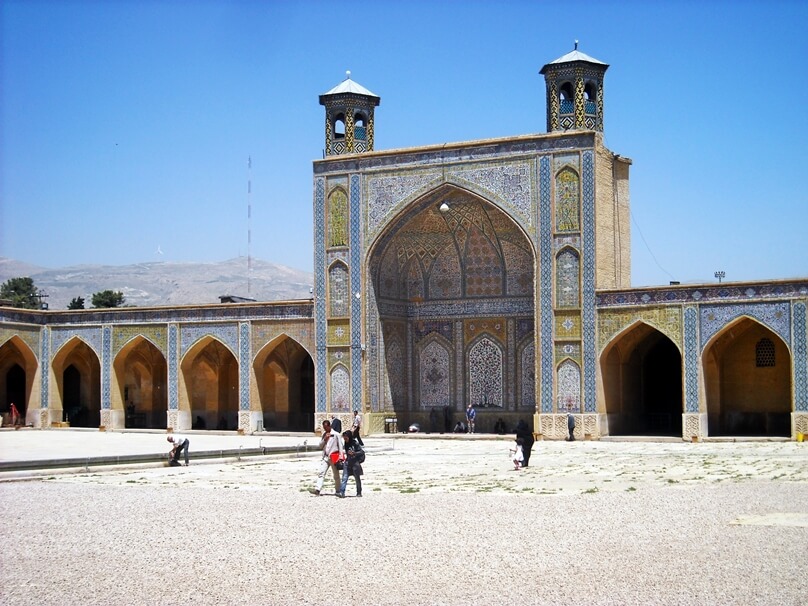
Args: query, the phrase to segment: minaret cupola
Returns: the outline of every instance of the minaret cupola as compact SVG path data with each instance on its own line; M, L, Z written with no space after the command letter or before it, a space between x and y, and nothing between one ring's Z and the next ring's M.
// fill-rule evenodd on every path
M325 156L371 152L374 144L374 108L380 104L380 97L371 92L351 79L351 72L347 71L345 80L327 92L319 96L319 103L326 108Z
M555 132L573 130L588 130L603 131L603 85L604 75L609 66L579 51L577 39L574 50L547 64L540 70L540 74L544 75L546 84L547 118L547 132Z

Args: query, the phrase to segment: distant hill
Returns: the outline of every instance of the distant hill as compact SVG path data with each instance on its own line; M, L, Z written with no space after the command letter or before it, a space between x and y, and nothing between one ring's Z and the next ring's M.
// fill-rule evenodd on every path
M125 297L125 306L168 306L218 303L221 295L248 297L261 301L308 299L313 285L313 274L253 258L249 294L247 287L247 259L243 257L215 263L169 262L153 262L121 266L97 265L83 265L54 269L43 268L11 259L0 257L0 284L14 277L31 277L38 288L49 295L46 300L51 310L66 309L70 301L77 296L85 297L85 307L90 308L92 294L104 290L122 291Z

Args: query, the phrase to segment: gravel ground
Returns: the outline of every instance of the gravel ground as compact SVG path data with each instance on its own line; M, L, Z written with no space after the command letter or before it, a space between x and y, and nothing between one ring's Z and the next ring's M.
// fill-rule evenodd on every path
M507 441L370 440L362 499L311 496L317 463L313 457L250 460L238 463L193 465L186 468L148 468L46 476L31 481L0 482L0 604L70 605L229 604L320 604L327 599L362 604L806 604L808 526L808 447L794 443L759 444L537 443L529 470L511 471Z

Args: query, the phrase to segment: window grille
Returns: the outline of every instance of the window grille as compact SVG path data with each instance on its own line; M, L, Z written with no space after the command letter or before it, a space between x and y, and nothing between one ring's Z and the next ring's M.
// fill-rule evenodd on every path
M774 344L769 338L763 338L756 343L756 367L775 367L775 351Z

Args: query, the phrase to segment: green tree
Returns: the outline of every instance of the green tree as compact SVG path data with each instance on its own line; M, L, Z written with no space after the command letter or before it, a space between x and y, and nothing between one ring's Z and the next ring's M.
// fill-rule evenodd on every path
M8 280L0 286L0 299L6 299L11 300L13 307L32 309L39 309L41 305L42 294L34 284L33 279L29 277L17 277Z
M72 299L68 305L67 309L72 310L85 309L85 299L80 296Z
M93 308L113 308L121 306L124 302L124 297L123 293L119 291L106 290L97 292L92 295L92 302Z

